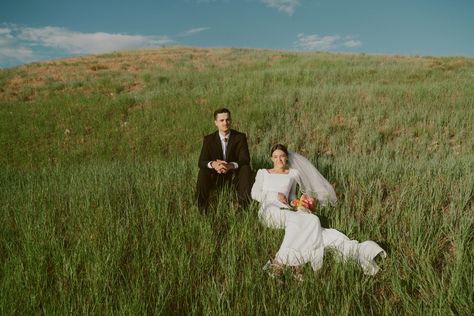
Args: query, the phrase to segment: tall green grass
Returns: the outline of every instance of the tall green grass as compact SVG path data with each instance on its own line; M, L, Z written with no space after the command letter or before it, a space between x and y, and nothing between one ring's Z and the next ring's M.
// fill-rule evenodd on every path
M20 91L12 90L13 79L34 82L33 74L43 63L0 71L2 90L0 113L0 189L1 226L0 253L0 314L122 313L149 314L451 314L470 315L474 310L473 190L474 186L474 88L474 61L460 58L398 57L354 55L300 54L274 51L165 49L105 55L79 61L60 61L49 64L51 73L75 79L46 81L41 85L29 85ZM375 239L387 250L389 257L381 262L382 271L374 277L365 277L355 262L341 263L329 251L322 270L314 273L309 266L304 269L304 282L296 282L289 271L276 280L262 271L263 264L275 255L284 233L266 228L257 219L257 203L242 212L234 208L231 192L217 192L210 215L200 215L193 199L201 137L213 130L212 111L223 103L233 111L234 127L248 134L253 170L270 166L268 148L277 141L305 154L334 185L339 199L336 207L317 210L325 227L337 228L355 240ZM131 56L138 58L134 65L121 60ZM121 65L117 71L104 63ZM131 64L140 71L127 72ZM128 89L136 83L141 89Z

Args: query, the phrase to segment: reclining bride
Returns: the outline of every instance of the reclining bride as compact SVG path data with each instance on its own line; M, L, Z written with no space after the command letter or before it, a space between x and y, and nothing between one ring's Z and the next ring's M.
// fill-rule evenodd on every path
M386 256L385 251L376 243L372 241L359 242L355 240L351 240L344 234L334 229L322 228L318 217L307 210L308 205L304 203L294 211L290 203L296 199L297 184L302 194L300 201L312 201L313 196L323 205L336 202L335 192L331 185L305 157L293 152L289 152L284 145L276 144L271 151L272 169L261 169L257 171L256 180L251 191L252 198L260 203L259 218L267 227L285 229L284 239L274 259L272 264L296 267L310 262L314 272L322 267L325 248L333 248L341 255L343 260L354 259L359 263L364 273L368 275L374 275L380 270L374 260L377 255Z

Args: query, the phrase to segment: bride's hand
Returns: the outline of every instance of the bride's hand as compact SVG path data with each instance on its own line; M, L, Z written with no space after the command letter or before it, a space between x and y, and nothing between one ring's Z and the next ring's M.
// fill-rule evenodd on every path
M286 204L288 204L288 200L285 194L284 194L280 192L278 194L278 200L283 203Z

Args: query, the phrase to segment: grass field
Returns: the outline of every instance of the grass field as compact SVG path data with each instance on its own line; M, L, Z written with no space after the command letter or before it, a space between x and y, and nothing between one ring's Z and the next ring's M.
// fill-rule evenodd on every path
M474 308L474 59L457 57L449 58L303 53L264 50L164 48L65 59L0 70L0 229L0 314L149 314L384 315L399 314L472 315ZM355 262L343 264L328 252L323 268L316 273L305 266L303 283L295 281L289 272L279 279L272 279L261 270L265 262L276 254L284 233L266 228L258 220L256 203L242 213L233 208L228 191L216 196L212 215L202 216L194 203L197 161L203 135L213 132L212 111L223 104L232 110L234 127L248 134L253 170L270 166L268 148L277 141L308 156L334 186L339 199L336 207L317 210L325 226L340 230L353 239L378 241L388 252L388 258L381 262L382 271L374 277L365 276Z

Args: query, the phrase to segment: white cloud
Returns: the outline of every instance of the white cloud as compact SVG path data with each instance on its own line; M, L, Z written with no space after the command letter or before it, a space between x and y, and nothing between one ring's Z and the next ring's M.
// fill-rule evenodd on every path
M321 36L317 34L312 34L306 35L303 33L297 34L297 40L295 43L295 48L303 50L318 50L322 51L333 50L342 47L353 48L360 47L363 43L350 37L340 38L342 37L338 35L329 35Z
M190 36L191 36L197 33L199 33L211 29L208 27L201 27L197 28L194 28L186 31L178 35L183 37Z
M9 28L0 28L0 68L3 61L20 60L24 62L34 61L34 53L32 49L26 46L16 42L11 34L13 30Z
M294 13L296 7L300 4L300 0L262 0L268 7L275 8L282 12L284 12L290 15Z
M60 49L73 54L79 54L102 53L126 49L149 47L154 47L172 42L167 36L149 36L137 35L115 34L101 32L89 33L74 32L64 28L47 26L42 28L22 28L19 33L18 38L23 41L29 42L35 45Z
M296 44L297 48L305 50L329 50L335 48L337 42L340 38L338 35L320 36L316 34L305 35L304 33L300 33L297 40Z
M1 28L0 26L0 36L8 36L11 32L12 30L9 28Z
M32 49L22 46L10 47L6 47L1 44L3 43L0 43L0 63L4 60L10 60L12 59L21 61L25 62L29 62L35 60L35 54Z
M360 47L362 45L361 41L357 40L349 39L351 40L345 41L343 45L347 47L352 48Z
M287 15L292 15L294 12L296 7L300 5L300 0L259 0L259 1L264 3L267 7L278 9L276 10L289 14ZM193 0L195 1L199 4L206 3L204 4L209 4L219 2L225 2L227 3L231 1L229 0ZM190 1L192 0L187 0Z
M107 33L103 32L85 33L72 31L65 28L50 26L35 28L8 24L7 27L0 27L0 65L24 63L61 56L67 56L73 54L92 54L103 53L127 49L156 47L167 44L173 43L173 40L166 36L150 36Z

